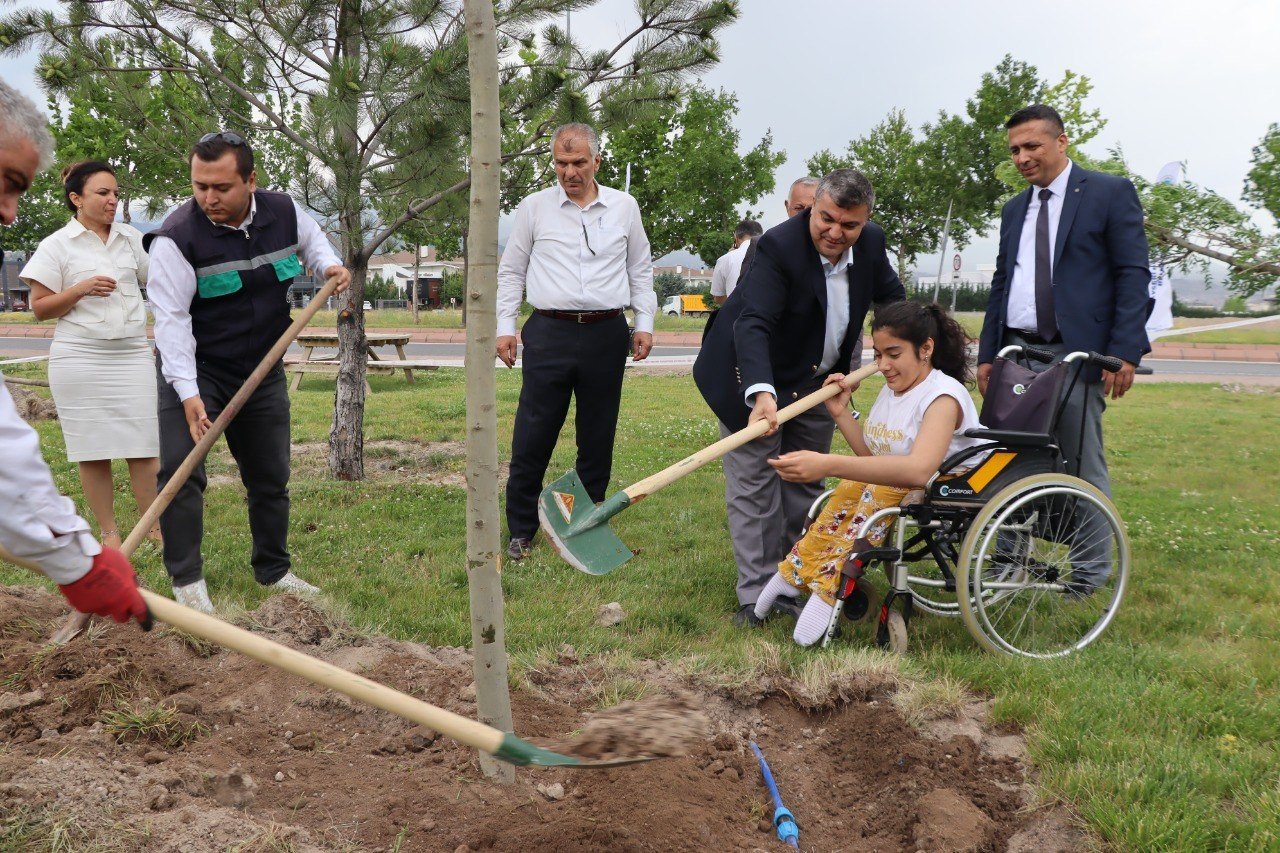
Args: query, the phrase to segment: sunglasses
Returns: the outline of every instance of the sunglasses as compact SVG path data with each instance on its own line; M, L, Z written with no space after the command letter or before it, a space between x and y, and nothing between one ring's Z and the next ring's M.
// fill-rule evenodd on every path
M248 143L246 139L235 132L229 131L219 131L205 134L198 141L199 144L207 143L215 140L220 139L233 146L243 146L248 147Z

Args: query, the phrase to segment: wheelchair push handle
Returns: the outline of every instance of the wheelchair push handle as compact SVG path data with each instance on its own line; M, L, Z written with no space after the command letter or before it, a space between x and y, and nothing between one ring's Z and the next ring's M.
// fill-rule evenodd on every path
M1110 372L1119 372L1123 367L1123 361L1118 358L1103 355L1096 352L1089 352L1086 356L1086 361L1103 369Z
M1029 359L1046 364L1052 363L1056 358L1053 352L1031 346L1022 346L1022 354Z

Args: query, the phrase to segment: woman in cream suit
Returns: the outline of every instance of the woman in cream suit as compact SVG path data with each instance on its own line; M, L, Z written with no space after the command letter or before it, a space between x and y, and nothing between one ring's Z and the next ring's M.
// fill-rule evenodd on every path
M83 492L99 526L103 544L118 548L121 542L113 505L112 459L125 459L139 512L145 512L156 496L158 460L157 402L154 358L146 336L146 313L140 286L146 282L148 262L138 229L114 221L118 203L118 185L113 168L105 162L87 161L70 165L62 174L66 200L75 217L63 228L43 240L19 275L31 288L31 307L38 319L58 318L50 353L49 380L64 435L69 460L78 463Z

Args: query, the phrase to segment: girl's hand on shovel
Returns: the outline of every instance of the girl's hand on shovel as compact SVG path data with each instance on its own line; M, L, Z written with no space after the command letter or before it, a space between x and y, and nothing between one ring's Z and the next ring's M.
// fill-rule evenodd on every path
M835 373L829 375L824 382L824 386L836 383L840 384L842 391L835 396L825 401L825 405L831 417L836 418L847 409L852 393L858 389L860 382L852 381L847 375Z
M805 483L816 482L831 474L828 455L811 451L803 450L788 453L767 461L778 473L781 478L790 482Z

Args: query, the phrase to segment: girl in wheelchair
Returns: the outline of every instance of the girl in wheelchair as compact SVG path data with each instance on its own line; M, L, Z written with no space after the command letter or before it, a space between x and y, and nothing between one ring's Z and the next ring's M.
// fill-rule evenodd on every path
M856 456L795 451L768 461L784 480L808 483L834 475L843 479L813 525L779 565L779 570L762 591L754 613L763 619L780 595L794 597L806 588L811 594L798 619L793 636L798 644L810 646L823 637L836 604L835 595L845 561L854 547L880 546L888 531L888 523L875 526L860 543L856 538L863 521L882 508L901 504L912 490L922 488L947 456L983 442L963 435L965 430L980 427L977 409L964 384L972 380L967 354L969 339L961 326L937 303L926 305L906 300L877 309L872 322L874 357L885 382L862 426L858 413L849 409L849 399L858 386L837 373L827 377L827 383L841 382L842 392L824 403Z

